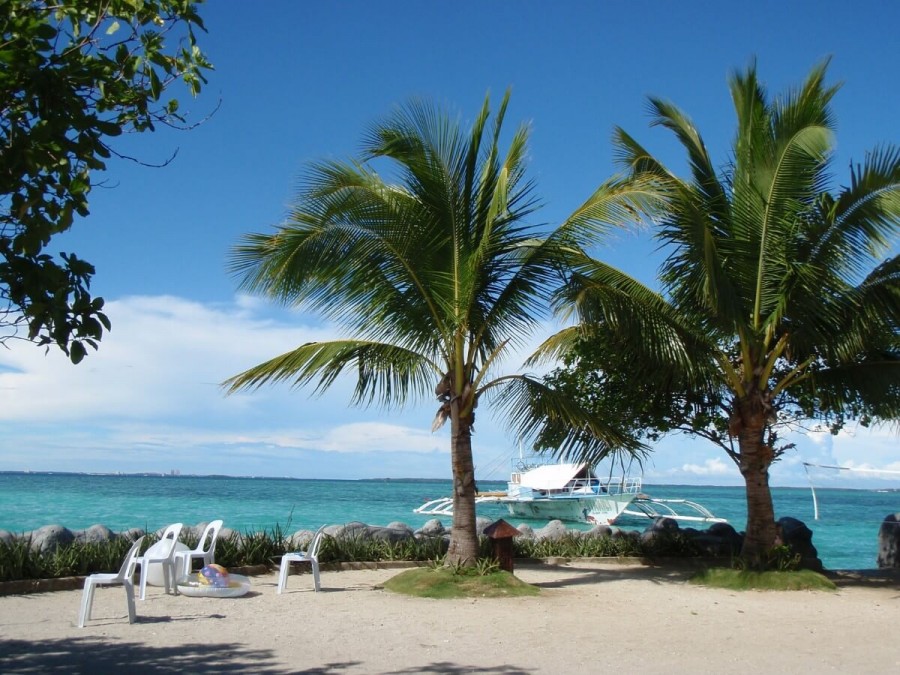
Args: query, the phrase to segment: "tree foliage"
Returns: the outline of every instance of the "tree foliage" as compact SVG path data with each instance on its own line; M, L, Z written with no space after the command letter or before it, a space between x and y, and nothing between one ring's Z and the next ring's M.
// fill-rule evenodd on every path
M288 219L273 232L247 235L233 253L232 266L244 289L278 301L318 311L341 325L348 337L303 345L232 377L224 384L230 392L278 382L325 391L344 373L356 380L353 403L399 406L412 399L438 397L433 430L450 421L454 509L449 561L472 565L477 555L472 437L476 415L487 408L508 422L516 437L531 438L551 421L573 432L560 437L560 447L579 453L637 450L638 445L618 432L617 424L588 415L580 407L549 389L539 378L504 367L505 358L549 317L551 295L562 283L574 252L574 233L602 219L606 211L633 207L641 195L630 186L602 185L573 216L554 231L527 222L537 205L526 171L528 128L523 124L512 133L506 150L501 144L508 94L492 119L488 98L467 131L447 112L427 102L413 100L368 132L362 156L346 162L317 162L309 168Z
M723 447L741 471L747 484L748 518L745 554L758 559L775 544L776 531L768 477L769 466L790 446L779 440L785 426L812 418L839 429L847 418L896 420L900 412L900 258L896 255L900 217L900 148L878 147L852 168L848 185L833 191L830 166L835 146L830 102L838 89L824 84L827 63L813 69L801 86L771 100L752 66L729 81L738 124L729 161L721 170L713 164L702 138L686 114L667 101L651 97L652 122L673 132L686 151L691 177L679 178L621 128L615 134L618 155L633 177L656 182L657 198L649 215L657 221L656 235L667 254L660 273L662 292L657 293L596 261L585 260L557 302L577 309L584 327L568 344L588 341L571 353L577 369L555 378L578 389L590 378L608 389L593 399L597 414L620 413L634 432L646 424L656 431L684 430L703 435ZM622 383L630 379L640 384L630 394Z
M58 345L76 364L84 357L87 345L94 348L110 325L103 311L103 299L91 296L90 285L95 267L70 252L55 258L46 249L53 236L70 229L76 217L87 217L93 173L106 169L106 160L117 153L110 143L124 132L151 132L160 124L182 124L177 99L163 100L164 91L180 82L195 96L205 81L203 71L211 67L195 42L195 31L204 29L194 2L183 0L0 0L0 330L0 341L24 334L40 345Z

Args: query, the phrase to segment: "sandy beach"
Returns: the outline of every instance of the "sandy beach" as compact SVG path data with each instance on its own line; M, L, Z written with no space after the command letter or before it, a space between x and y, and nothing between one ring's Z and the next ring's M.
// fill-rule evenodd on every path
M0 597L0 673L202 672L305 673L593 673L610 670L645 673L810 673L814 672L891 673L900 671L896 629L900 622L900 585L899 581L843 580L837 592L732 592L687 585L687 571L592 562L575 562L561 565L519 565L515 571L519 577L544 589L538 597L503 599L433 600L397 596L380 588L398 569L322 571L322 592L314 593L310 574L292 576L286 594L275 595L275 573L251 577L251 591L241 598L221 599L165 595L161 588L151 588L146 601L137 600L138 623L128 624L122 588L97 589L92 620L83 629L76 626L81 590Z

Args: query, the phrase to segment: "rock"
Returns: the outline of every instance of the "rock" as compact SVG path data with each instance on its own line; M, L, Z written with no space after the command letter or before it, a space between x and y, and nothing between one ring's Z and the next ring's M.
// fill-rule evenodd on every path
M47 525L31 532L30 537L32 550L39 550L42 554L54 551L61 546L65 546L71 544L75 539L75 535L68 529L60 525Z
M479 535L483 534L485 529L494 523L495 521L489 518L478 516L476 518L476 531Z
M291 536L287 538L287 544L289 549L294 550L305 550L309 544L310 544L315 533L311 530L304 529L294 532Z
M369 531L369 525L358 521L352 521L343 525L333 525L326 528L325 532L334 538L340 540L344 540L363 539L367 538Z
M666 517L656 517L644 532L677 532L680 528L678 522L672 518Z
M0 540L3 544L10 545L15 541L16 537L13 533L7 530L0 530Z
M417 535L428 536L442 536L446 531L441 521L435 518L428 521L418 530L416 532Z
M703 555L714 557L733 557L739 555L742 545L740 538L736 542L729 538L720 537L708 534L707 532L699 531L690 536L691 540L698 548Z
M819 572L824 571L824 567L812 542L813 533L803 522L791 517L783 517L776 522L779 538L784 545L788 546L793 553L800 556L800 568L807 569Z
M631 530L626 530L619 528L614 528L612 532L612 538L617 539L623 539L628 538L638 540L641 538L641 533L637 531Z
M900 568L900 513L895 513L885 517L880 527L878 537L878 545L877 568Z
M568 531L564 523L559 520L552 520L545 526L535 531L534 535L536 540L556 540L566 536Z
M701 547L709 551L714 555L739 555L743 545L743 536L735 530L735 528L728 523L713 523L706 531L698 534L696 538ZM718 550L720 553L712 553L713 550ZM718 540L718 544L714 546L715 540Z
M398 521L393 521L386 526L387 529L400 530L408 532L410 535L415 534L413 530L408 524Z
M583 533L583 537L593 537L597 538L610 537L614 529L610 526L605 524L598 524Z
M520 533L519 537L527 539L535 539L535 530L531 525L523 523L514 525Z
M84 530L75 533L75 540L82 543L101 543L113 540L117 535L104 525L100 524L96 524Z
M122 537L130 542L134 541L139 537L145 534L144 530L137 528L131 528L120 533L116 536Z
M709 535L725 538L741 537L731 524L723 522L712 523L706 531Z
M403 527L382 527L370 526L366 535L366 537L373 540L384 541L391 543L397 543L411 539L415 536L412 529L407 526L403 525Z

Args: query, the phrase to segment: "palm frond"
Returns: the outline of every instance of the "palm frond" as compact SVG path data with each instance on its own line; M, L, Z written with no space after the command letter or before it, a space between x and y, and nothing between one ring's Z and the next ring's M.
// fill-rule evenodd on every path
M365 405L377 403L386 407L403 405L408 398L422 396L432 389L434 381L440 377L441 371L436 364L421 355L393 344L376 343L357 340L338 340L325 342L308 343L249 369L225 381L222 385L229 394L248 389L255 389L265 384L286 383L298 388L315 382L315 393L322 393L335 383L342 373L354 373L357 380L352 402Z
M675 379L703 389L715 386L713 382L719 377L718 367L721 357L718 343L722 335L704 332L694 318L633 278L608 264L585 257L556 301L561 307L572 307L577 311L584 339L590 339L591 333L602 332L609 337L608 342L618 345L618 350L634 377L652 377L667 380ZM568 332L556 343L561 347L574 337ZM548 341L545 350L557 345Z
M581 407L568 396L560 393L539 380L523 375L500 378L489 385L485 391L497 413L507 420L518 439L535 439L550 428L562 432L561 443L551 452L555 457L577 462L588 461L596 462L608 456L623 455L635 458L639 461L646 455L647 447L615 426L599 419Z

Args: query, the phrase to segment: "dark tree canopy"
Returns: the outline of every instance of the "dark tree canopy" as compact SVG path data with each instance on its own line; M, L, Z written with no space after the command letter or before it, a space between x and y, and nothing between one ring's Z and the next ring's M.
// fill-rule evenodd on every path
M92 173L106 169L105 161L116 154L110 142L125 131L153 131L158 124L182 124L177 99L162 101L163 94L172 84L181 83L195 96L206 81L202 72L211 67L195 42L195 30L204 28L194 2L183 0L0 0L0 341L22 336L41 345L58 345L76 364L86 355L86 345L94 348L110 324L103 312L103 298L91 297L90 284L95 267L71 253L61 253L57 259L46 250L53 236L70 229L76 216L87 216Z

